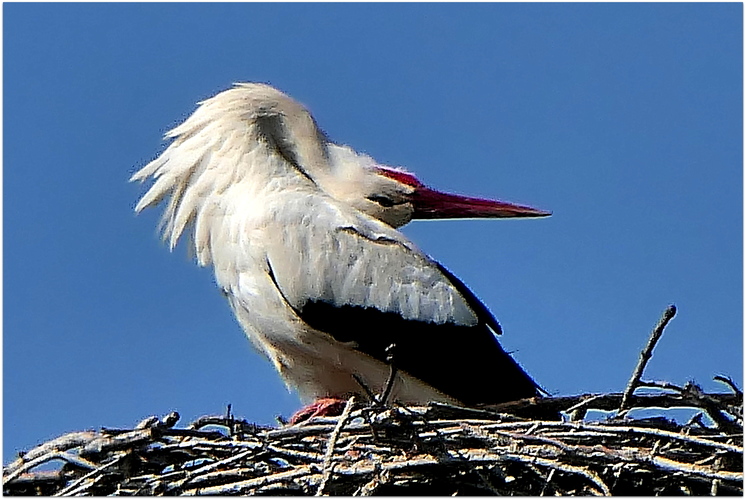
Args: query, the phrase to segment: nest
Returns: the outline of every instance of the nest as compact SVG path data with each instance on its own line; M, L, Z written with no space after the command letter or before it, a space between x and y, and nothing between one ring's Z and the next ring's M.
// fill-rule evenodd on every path
M177 415L147 419L133 429L72 433L42 445L10 465L5 471L4 490L5 495L165 495L182 494L405 495L500 494L537 495L742 494L742 433L733 427L727 431L704 425L701 417L684 426L662 418L608 420L603 422L537 420L486 410L462 408L434 403L424 407L359 407L351 399L341 417L314 418L300 425L267 429L227 416L202 417L183 429L173 428ZM546 399L529 407L547 409L572 401L586 409L618 403L622 394ZM672 395L635 396L634 406L649 404L681 405L681 396ZM710 400L707 405L733 409L741 399L736 395L700 395ZM27 472L40 464L57 459L64 463L58 471Z
M669 495L676 494L743 495L743 395L730 379L716 378L730 387L730 393L706 394L693 382L680 387L664 383L643 382L640 378L655 341L651 341L644 352L624 393L529 399L485 408L465 408L435 403L417 408L377 401L361 404L351 397L340 417L316 417L297 425L264 428L227 415L202 417L183 428L175 427L180 417L174 412L162 418L150 417L131 429L109 429L71 433L36 447L5 467L3 481L5 495L174 495L178 494L363 495ZM690 422L682 423L665 418L665 408L696 408ZM62 464L57 470L33 471L40 465L55 461ZM610 412L606 418L593 420L594 410ZM632 418L641 409L647 409L645 418ZM633 395L638 388L646 388L649 394Z

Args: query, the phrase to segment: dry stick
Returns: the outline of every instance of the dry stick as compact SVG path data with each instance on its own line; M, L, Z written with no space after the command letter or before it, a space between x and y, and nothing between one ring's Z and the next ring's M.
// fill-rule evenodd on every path
M726 377L718 375L718 376L713 377L713 380L723 383L729 387L737 396L742 397L743 395L742 391L738 388L734 381L730 377Z
M248 476L256 475L256 469L249 467L237 467L229 469L213 471L194 477L187 483L168 488L169 493L174 492L178 488L183 490L187 488L190 490L199 489L203 483L207 483L212 484L218 482L224 485L232 483L244 479ZM157 482L163 478L155 478Z
M221 442L211 441L204 439L192 439L190 440L177 442L160 446L159 449L163 451L168 451L176 449L207 451L217 450L230 452L230 451L247 449L254 450L262 449L263 443L257 440L249 441L225 441Z
M313 475L317 466L310 466L306 465L301 467L277 473L228 484L199 488L191 488L185 491L181 494L188 495L235 495L240 494L249 490L265 487L269 485L293 480L305 476Z
M656 344L662 335L664 328L676 313L676 307L672 303L664 312L661 318L651 334L647 344L640 354L640 358L629 382L623 394L618 416L622 416L625 409L627 409L628 401L638 384L647 363L652 356L652 352Z
M637 387L642 388L651 388L674 391L680 394L687 395L687 388L678 386L665 381L644 381L640 380L637 385Z
M703 409L716 425L717 428L723 431L738 432L742 430L738 425L734 425L731 420L723 416L722 411L728 411L727 408L721 408L720 403L704 393L700 387L691 382L684 387L680 387L667 382L647 381L640 381L636 387L647 387L670 390L678 392L684 400L689 401L693 407L697 407Z
M712 481L710 493L711 496L717 496L718 491L718 487L720 483L720 479L713 479ZM718 470L720 469L722 462L722 457L718 457L715 463L715 469Z
M347 402L342 414L339 418L339 422L330 436L323 462L323 475L315 496L321 496L328 481L331 476L333 468L332 460L333 458L335 446L340 433L350 415L352 408L355 403L355 397L351 396Z
M676 392L693 407L704 409L704 411L721 431L739 432L741 428L735 425L727 418L723 416L722 411L727 411L727 408L721 408L719 402L714 400L706 395L699 386L690 382L683 388L667 382L651 381L640 381L636 386L642 388L653 388L666 390L670 390Z
M105 480L106 476L98 474L94 474L88 481L83 484L79 485L76 489L69 492L64 495L66 496L84 496L86 492L90 490L97 485ZM119 489L119 486L116 487Z
M390 370L389 376L384 389L379 398L379 403L384 406L388 401L390 395L394 385L394 382L398 372L398 368L395 364L394 353L397 344L391 344L386 349L386 362L389 364Z
M651 457L647 460L659 469L669 472L682 472L708 479L714 479L743 483L743 472L719 471L714 471L708 468L697 467L690 464L681 463L674 460L662 457Z
M270 430L262 433L261 437L265 439L281 439L285 438L294 439L298 439L304 436L313 435L332 431L336 426L329 424L316 425L315 423L303 426L293 426L275 429Z
M685 425L686 428L693 427L695 424L702 428L707 428L707 425L703 422L702 418L704 414L700 411L701 412L698 412L691 418L689 420Z
M372 390L356 372L352 374L353 379L357 382L366 393L366 394L370 400L375 403L378 403L378 398L376 394Z
M256 431L259 431L263 429L268 429L271 427L264 427L254 424L250 424L245 420L238 420L233 417L229 421L225 415L207 415L198 418L198 419L190 423L186 428L188 429L197 430L210 425L219 426L229 429L232 424L240 424L244 427L244 431L248 427Z
M285 458L288 457L296 459L303 460L310 462L323 462L324 456L319 453L297 450L288 449L277 445L267 445L266 449L281 457Z
M21 467L17 469L3 478L5 485L25 472L42 464L54 460L63 460L76 466L90 470L96 469L97 465L89 461L70 454L65 452L58 451L56 452L51 452L26 463Z
M253 449L249 449L238 454L211 463L189 472L186 478L176 482L171 489L181 488L188 483L196 483L195 479L206 475L224 466L231 464L231 463L240 461L249 456L257 452Z
M84 431L80 432L75 432L64 435L42 444L32 449L6 467L4 471L6 477L27 463L55 451L63 451L81 446L89 443L98 437L97 433L90 431ZM8 481L5 477L3 481Z
M152 441L154 437L152 428L143 429L128 431L111 435L103 434L86 444L81 450L81 454L87 455L132 448Z
M548 476L546 477L544 485L541 492L540 492L539 496L545 496L545 493L547 488L550 484L553 478L556 469L552 468L549 472Z
M53 494L52 496L70 496L75 494L74 491L84 482L94 476L98 475L104 470L122 461L125 455L121 454L109 462L86 474L73 482L68 486L58 492Z
M566 413L571 415L579 410L583 409L585 414L586 410L587 411L589 404L599 399L604 397L606 395L597 395L588 398L588 399L583 400L569 408L563 411ZM583 418L572 418L572 420L583 420Z

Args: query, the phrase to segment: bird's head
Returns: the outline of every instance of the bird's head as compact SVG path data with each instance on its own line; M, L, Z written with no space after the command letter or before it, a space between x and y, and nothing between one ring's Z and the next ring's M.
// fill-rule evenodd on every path
M350 205L358 210L395 228L401 227L414 219L508 218L523 217L539 217L551 215L550 212L502 201L470 197L442 192L429 188L412 174L403 170L377 164L369 157L358 154L344 146L330 145L334 176L320 182L322 188L334 198Z
M453 219L539 217L548 216L552 213L526 206L514 204L509 202L472 197L438 191L426 186L412 174L401 170L383 166L379 166L375 168L378 178L388 179L401 186L400 190L404 189L410 192L403 197L402 202L406 204L411 212L410 219ZM374 195L367 197L385 205L390 204L385 196L381 200Z

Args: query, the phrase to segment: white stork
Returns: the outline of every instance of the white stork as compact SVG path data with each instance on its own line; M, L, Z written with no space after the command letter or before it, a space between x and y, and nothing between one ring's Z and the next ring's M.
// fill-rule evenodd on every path
M213 265L216 279L242 327L257 349L270 359L290 389L296 389L304 402L366 393L383 391L390 373L386 349L394 343L393 361L398 369L391 393L392 399L411 404L438 401L469 405L505 402L540 395L539 386L498 344L499 323L473 293L459 280L395 229L415 218L536 217L550 213L508 203L440 193L424 186L410 173L377 164L372 158L330 141L304 107L276 89L264 84L242 83L203 102L188 119L165 135L173 140L166 151L131 177L131 181L155 180L137 204L137 212L166 200L162 228L172 250L186 230L190 237L199 266Z

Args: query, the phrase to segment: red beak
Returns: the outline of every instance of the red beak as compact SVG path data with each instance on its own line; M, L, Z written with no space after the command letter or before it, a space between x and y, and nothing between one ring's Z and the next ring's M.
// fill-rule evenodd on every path
M526 206L518 205L497 200L490 200L463 196L436 191L425 186L414 176L410 173L381 166L377 166L379 173L415 188L411 198L414 209L413 219L480 218L538 217L551 216L551 212L541 210Z
M480 218L538 217L549 216L551 212L501 201L469 197L441 192L422 186L414 190L412 197L414 208L414 219Z

